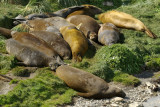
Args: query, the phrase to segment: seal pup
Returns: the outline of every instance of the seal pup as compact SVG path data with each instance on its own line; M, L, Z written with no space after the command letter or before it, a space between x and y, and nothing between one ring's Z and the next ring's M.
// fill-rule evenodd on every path
M98 42L99 42L104 45L111 45L115 43L117 43L120 38L119 36L120 36L119 30L118 29L114 24L110 23L106 23L102 24L102 25L100 29L99 28L98 37Z
M53 49L59 54L61 58L65 59L69 59L71 56L71 49L68 43L61 37L52 32L42 31L34 31L30 32L30 33L39 38L42 39L47 43L52 46Z
M149 36L152 38L156 38L157 36L144 25L141 21L126 13L117 11L115 10L111 10L113 11L110 11L103 13L98 16L98 19L103 23L112 23L116 26L122 28L131 29L144 32Z
M121 89L111 86L109 86L107 82L100 78L88 72L83 71L79 69L65 65L60 65L56 70L56 75L62 80L71 88L79 92L77 94L80 96L88 98L109 98L117 96L120 97L125 97L126 95Z
M67 17L67 21L68 21L73 24L77 26L79 26L79 28L77 29L79 29L83 32L86 37L94 41L97 41L98 37L98 31L100 27L96 20L89 16L85 15L76 15L72 16L68 18Z
M47 66L51 67L52 70L54 70L60 65L65 64L58 58L60 57L50 57L39 51L33 48L26 46L19 42L11 38L11 39L6 40L6 49L9 54L14 55L19 61L23 61L17 64L19 64L28 66L39 67Z
M82 58L88 49L88 43L87 39L82 32L78 30L75 26L65 26L60 28L60 32L61 32L64 39L69 45L71 48L72 53L72 57L73 61L79 62L82 61Z

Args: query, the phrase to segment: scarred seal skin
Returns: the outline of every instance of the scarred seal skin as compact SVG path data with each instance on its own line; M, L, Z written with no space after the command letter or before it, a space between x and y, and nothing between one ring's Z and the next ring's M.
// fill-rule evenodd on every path
M115 10L111 10L113 11L108 11L99 15L98 17L101 22L104 23L112 23L116 26L122 28L131 29L144 32L149 36L152 38L156 38L157 36L144 25L141 21L126 13L117 11Z
M119 38L120 34L118 29L114 24L110 23L106 23L102 24L102 25L100 29L99 28L98 36L98 40L101 44L106 45L111 45L117 43L120 37Z
M82 32L78 30L75 26L65 26L60 28L60 32L62 33L64 40L68 43L71 48L72 53L72 57L73 61L75 61L79 62L83 59L82 58L88 49L88 43L87 39Z
M87 15L93 17L97 14L103 13L101 12L103 11L99 8L93 5L86 4L81 6L84 6L84 8L78 10L71 13L67 16L67 18L75 15Z
M117 96L120 97L125 97L126 95L121 89L114 87L110 85L108 85L108 83L102 79L88 72L83 71L79 69L65 65L60 65L56 70L56 75L62 80L71 88L79 92L77 94L80 96L88 98L98 98L96 99L105 98L109 98Z
M98 31L100 27L96 20L89 16L85 15L76 15L72 16L68 18L67 17L67 21L68 21L73 24L80 27L78 28L84 33L86 37L94 41L97 41L98 37Z
M34 31L30 32L30 33L39 38L42 39L47 43L52 46L53 49L59 54L61 58L65 59L69 59L71 56L71 50L69 45L63 38L52 32L42 31Z
M11 38L11 39L6 40L6 49L9 54L14 55L19 61L23 61L20 63L22 63L27 66L31 66L38 67L48 66L51 67L52 70L55 70L58 66L63 64L59 58L59 57L56 58L50 57L39 51L33 48L26 46L19 42Z

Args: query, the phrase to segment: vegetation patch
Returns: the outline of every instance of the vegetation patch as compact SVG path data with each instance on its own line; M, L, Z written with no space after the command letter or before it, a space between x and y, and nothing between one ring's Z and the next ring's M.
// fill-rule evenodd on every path
M141 67L141 66L143 63L143 59L142 59L134 54L134 52L133 52L126 47L120 44L114 44L116 45L109 46L105 46L100 49L96 54L95 57L98 59L106 61L106 62L109 66L111 68L115 70L119 70L123 72L130 73L128 74L138 73L140 71Z
M53 75L52 71L43 68L36 71L38 73L36 77L32 79L24 80L20 81L15 88L6 95L1 95L0 98L0 105L7 106L12 106L10 107L17 106L21 106L34 107L45 106L45 107L49 105L50 106L55 106L59 104L70 103L71 101L72 95L73 97L76 93L73 90L68 88L59 78Z
M29 32L29 27L27 25L23 24L20 24L16 26L11 29L12 31L23 32Z
M126 73L120 72L121 71L116 71L115 73L114 71L114 76L113 81L123 83L125 85L129 85L136 86L140 84L140 80L137 78L133 76Z
M0 53L5 53L3 54L7 53L6 49L5 40L0 40ZM0 36L1 36L1 35L0 34Z
M3 27L8 28L12 28L13 26L13 22L12 18L15 18L19 13L20 15L21 10L23 7L24 6L10 4L6 3L4 3L0 2L0 10L1 8L0 15L0 26Z
M29 75L30 74L29 70L23 67L15 67L17 68L13 68L12 71L13 75L18 76L24 77Z
M20 80L14 79L13 78L10 82L10 84L17 84L19 81Z
M8 72L10 70L15 66L16 61L14 56L6 56L0 55L0 74L4 74Z

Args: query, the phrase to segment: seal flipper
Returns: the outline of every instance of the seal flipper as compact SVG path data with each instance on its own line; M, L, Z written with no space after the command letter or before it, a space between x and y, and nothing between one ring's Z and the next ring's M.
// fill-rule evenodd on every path
M95 94L93 93L85 93L79 92L76 94L82 97L89 98L90 98Z
M150 30L146 27L145 28L145 33L152 38L154 38L154 39L158 37Z
M0 27L0 34L1 34L7 38L12 38L11 34L11 30L9 29L5 29L7 28Z

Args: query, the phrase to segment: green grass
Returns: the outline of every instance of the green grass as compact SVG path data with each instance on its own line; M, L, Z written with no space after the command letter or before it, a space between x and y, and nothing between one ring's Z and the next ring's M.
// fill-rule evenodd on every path
M13 26L12 22L13 24L12 18L15 18L19 13L20 15L21 10L23 7L24 6L17 5L13 5L5 3L1 3L0 1L0 11L1 9L0 14L0 27L10 28L14 27Z
M5 74L9 71L14 67L15 67L15 65L16 61L14 56L4 56L0 55L0 74Z
M51 106L55 106L59 104L70 103L72 99L72 96L75 95L75 91L72 91L74 90L68 88L62 81L52 74L52 71L50 71L47 69L43 68L36 71L38 74L35 78L26 80L22 80L18 83L16 87L6 95L1 95L0 98L0 105L3 105L12 107L17 106L36 107L42 106L46 107Z
M30 74L29 70L24 68L25 67L15 67L17 68L13 68L12 71L13 75L18 76L24 77Z

